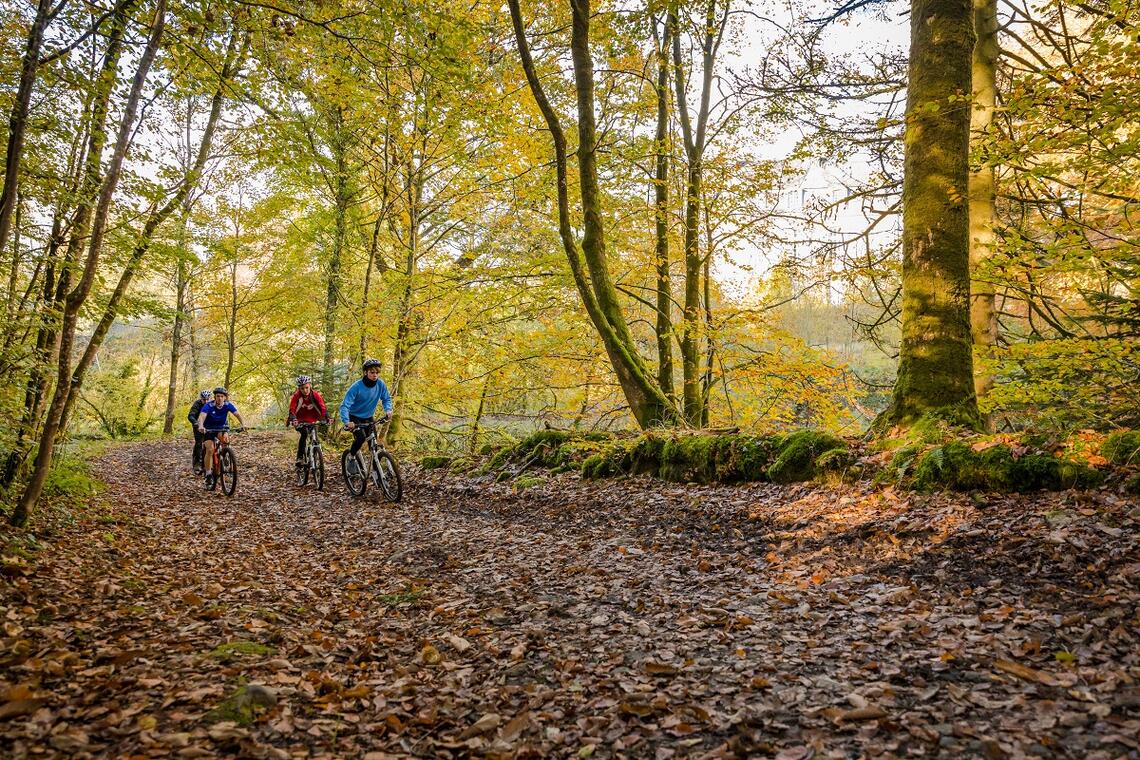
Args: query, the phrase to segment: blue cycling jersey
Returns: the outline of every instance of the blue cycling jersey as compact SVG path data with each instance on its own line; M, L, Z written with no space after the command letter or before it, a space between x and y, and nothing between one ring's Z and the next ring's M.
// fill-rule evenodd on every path
M202 406L201 411L205 413L206 417L204 421L204 426L206 430L217 430L226 426L228 413L237 413L237 407L227 400L221 407L216 406L215 402L212 401Z
M392 413L392 400L389 392L383 380L378 379L371 389L360 378L348 390L339 408L340 417L343 423L347 424L350 416L361 418L371 418L375 413L378 403L382 403L386 413Z

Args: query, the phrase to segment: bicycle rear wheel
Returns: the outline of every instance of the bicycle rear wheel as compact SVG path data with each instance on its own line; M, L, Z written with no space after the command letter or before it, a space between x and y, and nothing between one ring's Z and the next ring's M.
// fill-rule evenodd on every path
M352 455L348 449L342 453L341 463L342 473L348 492L355 497L363 496L367 487L367 480L362 459L359 455Z
M325 473L322 450L319 446L314 446L310 451L310 460L309 465L306 469L310 474L315 486L319 491L324 489Z
M381 489L388 500L395 503L400 501L402 497L402 481L398 467L392 455L386 451L376 452L376 460L379 483Z
M228 496L232 496L236 489L237 481L237 470L236 459L232 451L228 447L220 453L219 476L223 493Z

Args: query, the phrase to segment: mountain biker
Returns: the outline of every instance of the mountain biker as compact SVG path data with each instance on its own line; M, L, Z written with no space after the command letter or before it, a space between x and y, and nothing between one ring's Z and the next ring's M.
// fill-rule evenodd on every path
M348 430L352 431L354 439L350 450L352 455L356 454L366 439L366 434L359 426L373 423L377 404L382 403L385 415L379 422L385 422L390 419L393 407L391 396L385 383L379 378L381 361L370 357L362 365L363 376L350 386L339 408L339 417Z
M197 428L204 436L204 451L205 477L207 489L212 485L214 474L212 470L215 440L227 424L227 415L232 413L237 419L240 425L244 427L244 423L235 405L228 400L228 392L226 388L219 386L213 390L213 401L206 403L201 409L198 419Z
M329 418L325 402L321 394L312 388L312 378L306 375L301 375L295 380L297 388L290 401L287 425L294 426L299 424L304 425L314 424L320 422L328 423ZM308 435L311 429L303 426L299 431L300 435L297 449L296 462L297 466L302 466L304 462L304 453Z
M203 389L190 407L188 419L191 425L194 437L193 458L193 462L195 474L202 474L202 455L204 435L197 430L197 422L202 406L210 400L211 396L211 390Z

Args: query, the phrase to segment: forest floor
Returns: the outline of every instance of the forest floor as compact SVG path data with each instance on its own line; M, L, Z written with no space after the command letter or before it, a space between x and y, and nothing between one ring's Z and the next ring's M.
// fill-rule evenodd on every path
M108 486L99 502L71 519L41 523L37 536L7 530L0 590L0 757L548 757L1041 757L1094 758L1140 757L1140 552L1136 551L1140 506L1107 490L1026 496L913 494L867 486L686 486L644 479L587 482L565 474L516 494L509 485L408 472L404 503L349 499L339 477L337 452L325 452L330 479L325 493L291 483L289 438L256 433L234 440L242 475L235 497L206 492L190 474L185 444L149 443L111 448L95 465Z

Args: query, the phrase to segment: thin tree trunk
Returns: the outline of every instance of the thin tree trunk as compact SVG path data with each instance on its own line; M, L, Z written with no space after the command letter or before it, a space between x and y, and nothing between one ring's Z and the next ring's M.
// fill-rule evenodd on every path
M232 380L232 376L236 355L236 329L238 306L238 293L237 272L238 268L237 247L235 243L235 253L234 260L230 266L230 282L231 298L226 336L227 361L223 384L229 390Z
M479 401L473 422L469 448L470 454L475 454L478 447L478 438L480 431L480 427L491 382L494 372L488 373L485 378Z
M102 249L112 199L118 184L146 79L157 52L165 24L166 0L158 0L150 35L141 56L124 109L114 149L100 193L93 220L90 242L81 277L75 288L66 296L60 338L57 383L44 425L40 446L29 482L12 514L12 524L23 526L41 494L53 458L56 436L70 389L72 351L79 313L89 294L94 281Z
M706 145L715 59L728 17L727 6L718 24L715 0L709 0L706 6L702 54L702 86L695 127L692 122L686 98L686 82L679 30L672 40L675 71L674 83L687 164L686 185L684 257L685 279L681 347L683 384L682 395L685 420L691 425L700 426L705 418L701 382L701 282L702 262L699 241L704 156ZM671 11L672 22L677 26L676 11Z
M675 31L675 16L667 13L663 37L658 41L656 17L651 19L657 58L657 77L655 89L657 101L657 118L655 138L655 175L654 179L656 302L656 319L655 330L658 359L657 381L663 394L674 399L672 344L673 340L669 240L669 195L668 190L670 153L668 139L669 113L669 82L670 52Z
M322 382L325 388L332 388L336 341L337 310L340 303L342 263L347 233L347 217L350 198L348 186L349 180L347 162L347 140L342 111L337 108L333 145L335 164L334 190L335 222L333 249L325 268L326 288L326 299L324 319L324 336Z
M393 443L399 440L407 390L407 380L411 370L412 355L411 346L412 342L414 279L418 263L421 219L422 185L418 168L413 166L413 159L409 158L407 171L406 190L408 197L409 220L407 253L405 263L405 282L399 305L397 331L393 353L393 379L391 391L393 399L393 414L386 434Z
M971 57L975 39L970 0L913 0L911 10L911 45L906 116L903 203L902 330L898 371L891 405L876 422L876 428L911 425L928 412L950 416L956 423L976 427L980 425L974 389L970 320L969 224L967 198L970 113L961 103L971 88Z
M972 272L970 314L972 335L975 353L984 355L997 344L998 326L994 286L988 273L983 272L986 262L993 254L995 242L995 169L985 164L969 174L970 267ZM977 38L973 49L972 74L973 106L971 110L971 142L976 143L986 139L993 121L996 103L996 68L999 51L997 40L997 15L996 0L973 0L974 27ZM976 395L980 399L986 395L994 383L993 375L987 372L975 374L974 383Z
M51 0L39 0L34 19L27 36L19 83L10 114L3 186L0 196L0 251L5 250L11 230L12 220L18 201L18 180L32 93L36 78L45 29L50 19Z
M168 383L166 408L164 414L163 433L169 434L173 433L173 421L177 401L178 371L181 355L181 331L186 303L186 292L188 283L186 275L187 267L184 259L180 258L177 266L176 283L176 310L172 330L169 376Z
M543 90L527 43L518 0L508 0L520 56L529 87L550 129L555 149L559 233L575 284L587 312L599 335L634 417L642 428L679 422L677 411L646 366L629 331L607 267L600 195L598 190L593 92L593 68L589 47L589 29L590 9L588 0L571 0L573 17L571 43L577 98L579 143L578 152L580 189L582 200L584 235L580 247L572 229L569 210L567 144L559 119Z

